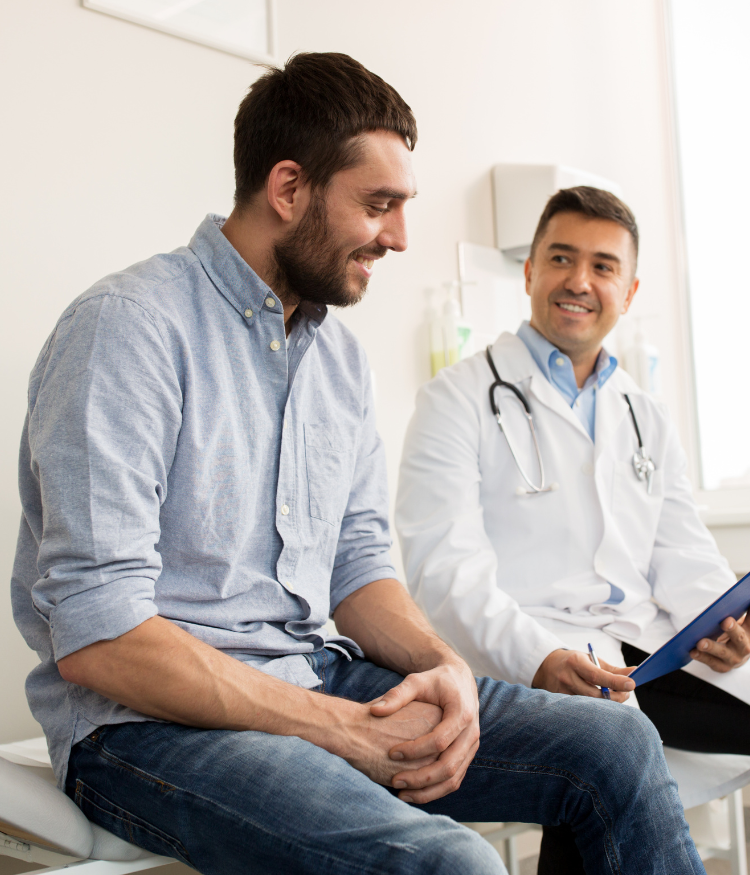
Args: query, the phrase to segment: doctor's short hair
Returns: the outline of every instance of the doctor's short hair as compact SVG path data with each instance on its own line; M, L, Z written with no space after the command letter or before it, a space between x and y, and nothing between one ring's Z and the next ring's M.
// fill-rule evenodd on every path
M301 53L291 57L283 68L271 68L254 83L240 105L235 121L234 161L235 165L235 204L241 211L264 186L272 168L281 160L292 160L301 166L304 180L315 190L326 186L335 173L355 165L361 156L361 134L381 130L392 131L401 136L409 149L413 150L417 141L417 127L412 111L394 88L348 55L337 53Z
M576 213L592 218L607 220L617 223L629 232L633 243L636 263L638 258L639 240L638 226L633 214L627 205L609 191L589 186L578 186L559 190L548 201L538 223L531 246L530 255L533 262L536 249L552 218L559 213Z

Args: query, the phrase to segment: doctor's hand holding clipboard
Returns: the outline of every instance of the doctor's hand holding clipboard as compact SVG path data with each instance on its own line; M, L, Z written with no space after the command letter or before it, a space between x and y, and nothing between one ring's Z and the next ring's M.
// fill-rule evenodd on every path
M706 665L716 672L725 673L746 663L750 657L750 625L747 621L747 613L750 606L750 574L748 574L716 600L703 612L634 670L631 676L637 685L648 682L685 666L693 659Z

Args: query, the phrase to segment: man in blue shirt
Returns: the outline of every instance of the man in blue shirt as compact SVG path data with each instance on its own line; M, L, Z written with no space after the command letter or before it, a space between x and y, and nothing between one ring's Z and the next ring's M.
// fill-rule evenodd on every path
M375 428L367 362L356 340L326 309L360 300L378 259L406 248L405 205L416 192L410 157L418 133L410 109L392 88L346 55L309 53L259 78L241 105L236 122L236 206L229 219L207 216L188 246L102 279L64 312L32 372L20 467L23 514L13 581L13 605L18 626L42 660L27 682L30 702L47 735L58 780L90 819L142 847L180 859L202 872L479 873L505 871L494 850L456 820L510 820L571 823L591 872L702 873L654 728L639 713L473 677L464 661L435 635L395 577L390 561L383 449ZM323 627L331 614L341 634L331 638Z

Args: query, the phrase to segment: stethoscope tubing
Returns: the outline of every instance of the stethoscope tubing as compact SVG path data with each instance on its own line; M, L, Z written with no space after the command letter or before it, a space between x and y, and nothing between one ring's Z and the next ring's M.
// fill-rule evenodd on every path
M492 346L488 345L485 352L487 361L495 379L488 390L491 409L499 427L506 439L513 460L518 470L529 489L525 494L536 494L556 490L556 484L546 485L543 461L529 402L522 391L515 385L502 379L496 367L491 351ZM540 486L533 483L521 464L509 435L502 422L500 411L495 395L497 388L508 388L522 405L529 424L540 473ZM632 462L637 479L646 481L648 495L652 492L652 478L656 468L650 457L645 453L641 434L635 413L628 394L622 393L627 404L638 442L638 449L634 455Z

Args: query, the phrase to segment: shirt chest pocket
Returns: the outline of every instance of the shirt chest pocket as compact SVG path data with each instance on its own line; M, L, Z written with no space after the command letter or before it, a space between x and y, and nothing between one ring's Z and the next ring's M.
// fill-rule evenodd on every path
M664 499L663 473L659 468L653 473L651 493L649 494L646 480L641 481L637 477L631 461L619 461L615 463L613 497L613 514L636 563L640 567L649 566Z
M354 438L345 436L341 431L326 424L304 424L305 444L305 453L310 511L310 516L334 526L339 526L346 509L352 484L354 462Z

